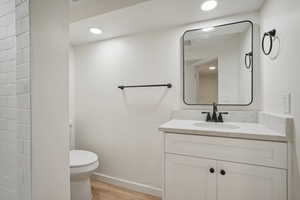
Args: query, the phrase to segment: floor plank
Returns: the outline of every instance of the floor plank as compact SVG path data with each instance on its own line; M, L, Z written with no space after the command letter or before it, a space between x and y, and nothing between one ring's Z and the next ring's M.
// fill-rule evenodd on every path
M106 183L98 181L92 181L92 186L93 200L161 200L160 198L145 194L138 192L133 191Z

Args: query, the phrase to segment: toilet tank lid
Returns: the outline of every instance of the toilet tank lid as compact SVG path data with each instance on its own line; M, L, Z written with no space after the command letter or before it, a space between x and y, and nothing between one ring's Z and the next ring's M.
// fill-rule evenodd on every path
M98 157L95 153L87 151L81 150L71 150L70 153L70 167L80 167L92 164L98 161Z

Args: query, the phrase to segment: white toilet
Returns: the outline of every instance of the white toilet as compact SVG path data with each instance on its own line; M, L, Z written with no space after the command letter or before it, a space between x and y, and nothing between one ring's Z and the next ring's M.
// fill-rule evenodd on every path
M94 153L88 151L78 150L71 150L70 153L70 166L71 188L71 200L91 200L92 198L90 179L90 177L94 171L98 168L99 165L98 156Z

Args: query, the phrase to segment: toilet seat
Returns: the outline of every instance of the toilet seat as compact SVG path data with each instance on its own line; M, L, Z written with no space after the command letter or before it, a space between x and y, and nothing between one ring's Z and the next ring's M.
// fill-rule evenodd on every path
M97 162L98 162L98 157L95 153L87 151L79 150L71 150L70 153L70 167L72 168L83 167L91 165Z
M99 166L98 157L95 153L87 151L79 150L74 150L70 151L70 169L71 177L80 175L84 175L84 176L92 172L98 168Z
M70 152L70 175L71 195L71 199L74 200L91 200L92 198L90 179L90 178L95 171L98 167L99 166L98 157L96 154L88 151L78 150L73 150L71 151Z

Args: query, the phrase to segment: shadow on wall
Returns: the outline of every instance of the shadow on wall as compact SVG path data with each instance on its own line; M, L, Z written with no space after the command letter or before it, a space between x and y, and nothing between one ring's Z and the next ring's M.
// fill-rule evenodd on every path
M292 139L291 154L291 159L290 163L291 163L292 172L290 176L291 179L290 184L291 184L297 187L292 187L290 188L293 189L297 188L300 184L300 169L298 163L299 163L299 159L298 158L300 155L297 155L297 151L295 141L295 125L293 121L291 126L292 128L291 132L292 134ZM298 190L296 191L292 191L292 198L288 198L291 199L296 200L296 197L299 196L300 196L300 191Z
M139 113L143 113L146 111L145 110L150 112L157 111L163 103L163 102L165 98L169 92L169 88L160 89L148 88L138 88L134 89L130 89L126 90L126 89L121 91L124 105L125 105L127 111L130 112ZM147 90L149 91L144 91Z

